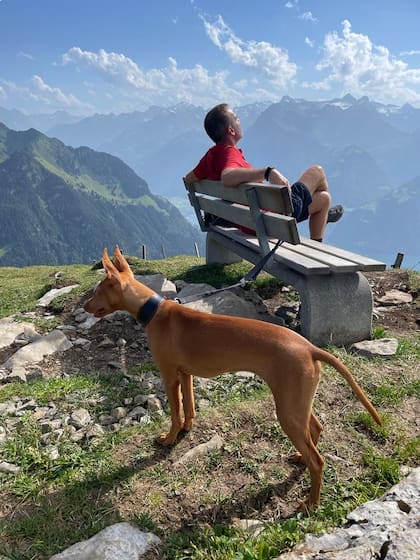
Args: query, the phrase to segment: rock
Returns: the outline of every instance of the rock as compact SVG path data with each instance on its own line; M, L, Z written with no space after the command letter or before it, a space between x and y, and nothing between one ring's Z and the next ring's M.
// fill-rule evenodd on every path
M113 341L107 336L106 335L100 343L98 343L97 347L100 348L114 347L115 345L114 341Z
M26 373L26 369L19 365L14 367L13 367L12 371L4 376L2 379L2 382L7 383L19 382L26 383L27 381Z
M79 337L74 340L73 341L73 345L76 346L82 347L86 349L90 347L91 345L91 341L88 339L81 337Z
M244 382L249 382L255 380L255 375L253 372L243 371L239 371L235 373L235 377Z
M122 407L117 407L111 411L111 417L113 418L114 422L118 422L119 420L123 418L127 415L127 411L126 408Z
M1 366L11 371L17 366L25 367L25 365L39 362L46 356L61 351L67 350L73 346L64 333L56 329L40 339L20 349L16 352Z
M74 426L76 429L85 427L92 423L92 419L88 411L84 408L80 408L74 411L73 411L70 417L70 424Z
M44 376L44 372L42 368L38 366L30 365L29 365L25 368L26 372L26 380L30 382L38 379L42 379Z
M256 310L255 305L249 302L229 291L225 291L223 292L219 292L207 297L190 302L185 304L186 307L209 313L243 317L257 319L261 319L261 314ZM191 293L191 289L189 285L188 290L184 289L178 295L181 297L185 297ZM198 285L201 286L208 286L206 285ZM184 296L184 290L186 293Z
M61 456L57 447L53 445L48 445L46 448L46 452L47 452L51 460L56 460Z
M123 364L122 366L121 362L115 361L110 361L109 363L108 361L108 366L114 369L116 369L120 370L124 369Z
M232 526L250 534L254 538L258 536L264 529L265 527L264 523L258 520L254 519L244 519L234 518L232 521Z
M155 534L143 532L133 525L126 522L122 522L108 527L89 539L80 543L75 544L63 552L52 556L49 560L139 560L140 556L145 554L153 547L158 547L161 541Z
M128 412L126 418L131 419L139 419L147 414L147 413L146 409L141 406L137 406Z
M86 433L86 438L90 438L99 437L104 434L104 430L100 424L96 423L92 425L87 428Z
M158 397L154 396L155 395L150 395L147 399L147 409L149 414L160 414L163 412L162 409L162 405Z
M413 302L413 298L411 294L398 290L394 289L389 291L388 291L382 296L375 300L382 305L389 306L394 305L398 305L409 304Z
M18 322L13 319L9 317L5 317L0 319L0 349L11 345L15 340L18 336L24 334L25 328L30 329L34 328L31 323Z
M7 435L6 429L2 426L0 424L0 445L2 444L6 441Z
M1 461L0 464L0 472L7 474L16 474L20 471L20 467L16 465L9 463L5 461Z
M23 332L18 334L14 341L14 345L25 346L28 344L36 341L42 338L42 336L35 329L33 325L25 325Z
M395 355L398 349L398 340L394 338L384 338L376 340L364 341L356 343L351 346L351 350L356 353L362 356L369 357L390 357Z
M360 506L348 515L348 523L345 527L321 536L307 535L302 543L296 546L293 551L282 554L275 560L364 560L378 558L383 558L387 560L418 560L420 547L420 533L418 529L420 521L420 466L404 480L389 490L381 499L368 502Z
M152 275L135 275L136 279L150 288L162 296L166 297L171 298L175 297L177 293L176 286L173 282L167 279L161 274L154 274Z
M208 442L198 445L186 453L179 459L173 463L173 466L176 467L190 462L196 458L207 454L211 451L217 450L221 449L224 445L224 440L219 435L215 435Z
M39 307L48 307L53 300L57 297L70 292L78 286L78 284L73 284L75 285L70 285L65 287L56 289L56 288L51 289L38 300L37 305Z

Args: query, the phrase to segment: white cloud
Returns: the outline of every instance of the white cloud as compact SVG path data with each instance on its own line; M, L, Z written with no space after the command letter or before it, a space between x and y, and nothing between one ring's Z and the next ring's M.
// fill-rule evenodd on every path
M406 63L392 55L386 47L374 45L367 35L352 32L350 21L346 20L342 22L343 28L342 37L336 32L329 33L325 36L323 50L323 57L316 67L318 71L327 71L328 75L321 81L313 83L302 83L303 87L328 91L334 86L341 85L342 93L351 93L356 96L367 95L378 101L390 103L412 102L419 104L420 96L411 86L420 84L420 68L410 69Z
M214 99L230 99L232 103L240 101L240 93L228 85L226 80L227 72L217 72L211 75L207 69L198 64L191 68L179 68L176 60L170 56L166 67L144 71L132 60L123 54L110 52L100 49L97 53L89 51L84 51L78 47L73 47L63 55L62 60L64 64L74 63L79 67L85 67L96 72L103 79L117 89L118 93L115 97L123 96L126 109L143 108L153 104L170 105L178 102L185 101L206 106L213 103Z
M312 48L314 47L314 41L312 40L308 37L306 37L305 40L305 44Z
M407 56L420 55L420 50L411 50L409 51L404 51L400 53L400 56Z
M296 64L290 61L286 51L265 41L258 42L253 40L245 41L235 35L229 26L224 22L223 18L219 15L213 24L202 17L206 32L213 43L221 50L226 53L230 60L234 63L252 70L257 75L263 76L278 88L289 86L291 81L295 78L297 70Z
M318 18L314 17L311 11L307 11L309 12L305 12L298 16L298 18L307 21L312 21L310 22L318 23Z
M10 105L14 106L18 105L23 108L27 108L30 112L34 112L32 107L37 106L36 112L47 111L53 111L61 109L69 110L70 112L84 114L93 111L93 106L83 102L74 95L65 93L59 88L52 87L45 83L43 79L38 75L34 75L28 85L22 86L10 81L2 81L0 88L2 92L2 98Z
M25 58L29 60L34 60L34 57L29 53L25 53L27 52L19 51L17 55L18 57Z

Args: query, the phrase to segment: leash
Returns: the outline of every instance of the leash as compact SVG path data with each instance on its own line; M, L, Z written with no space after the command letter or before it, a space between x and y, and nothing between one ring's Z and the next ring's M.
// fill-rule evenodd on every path
M207 297L216 293L229 290L238 287L245 287L249 283L255 281L258 275L265 265L275 252L280 245L285 241L282 240L278 240L274 247L259 261L254 266L240 281L229 286L217 289L212 289L202 293L184 297L182 298L177 297L173 300L181 304L185 304L195 300Z

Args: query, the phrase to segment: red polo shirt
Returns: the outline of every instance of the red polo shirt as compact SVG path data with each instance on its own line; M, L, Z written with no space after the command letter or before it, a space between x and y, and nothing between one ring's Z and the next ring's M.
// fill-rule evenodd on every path
M222 171L227 168L253 168L244 158L242 150L238 147L226 144L217 144L209 149L199 162L193 171L198 180L208 179L218 181L220 180Z

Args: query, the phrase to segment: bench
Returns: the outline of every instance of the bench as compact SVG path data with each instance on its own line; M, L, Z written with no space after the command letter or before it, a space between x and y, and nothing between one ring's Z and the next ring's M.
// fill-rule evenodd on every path
M285 283L294 287L299 292L301 301L300 314L301 334L317 345L347 345L357 341L371 338L373 303L371 288L363 272L385 270L386 264L324 243L317 242L300 236L296 221L292 216L293 207L288 188L258 183L244 183L235 188L224 187L221 182L204 180L191 184L185 183L191 203L195 211L201 230L207 233L206 246L206 263L230 264L244 259L255 264L274 247L278 239L283 242L264 266L264 270ZM253 230L256 234L244 233L237 225ZM209 214L213 216L212 220L205 219Z

